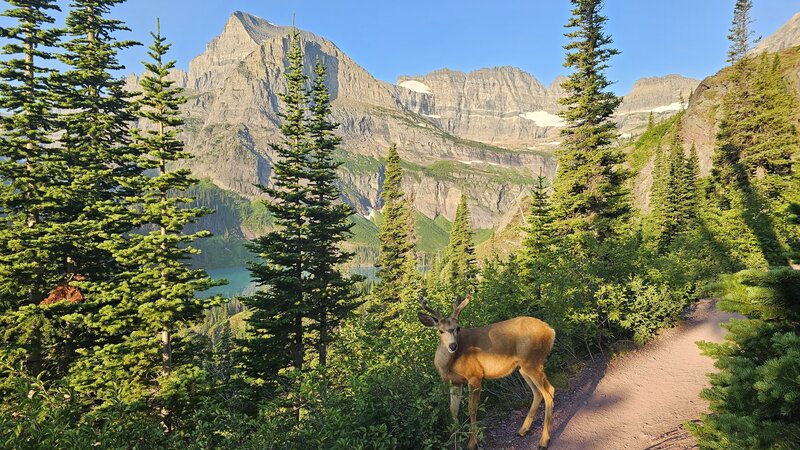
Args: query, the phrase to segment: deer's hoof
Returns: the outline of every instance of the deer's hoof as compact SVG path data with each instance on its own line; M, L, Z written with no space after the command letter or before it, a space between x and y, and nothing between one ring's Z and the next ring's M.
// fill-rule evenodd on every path
M520 437L524 437L529 432L529 428L528 428L523 427L519 429L518 434Z
M473 437L470 437L470 438L467 445L467 449L470 450L476 450L477 448L477 439Z
M538 450L543 450L547 449L548 445L546 444L542 444L540 443L538 447Z

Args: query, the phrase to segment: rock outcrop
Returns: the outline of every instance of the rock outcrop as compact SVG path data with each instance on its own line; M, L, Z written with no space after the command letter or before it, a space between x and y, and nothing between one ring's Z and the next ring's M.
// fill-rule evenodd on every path
M442 214L452 219L462 190L467 192L473 205L473 221L476 226L487 227L526 190L535 173L554 174L555 164L552 155L531 151L513 152L458 136L441 128L435 119L405 108L399 100L398 87L376 79L328 40L303 31L300 37L309 76L316 61L323 61L329 73L328 86L332 96L332 114L343 140L340 158L344 163L340 170L343 195L362 215L379 208L380 162L390 144L395 143L403 159L408 162L408 188L414 196L416 209L431 217ZM203 54L192 60L185 82L190 100L186 107L187 120L185 139L195 158L184 163L199 177L208 177L218 186L252 198L261 195L255 184L268 184L274 155L271 145L281 141L278 128L281 105L277 93L285 91L284 73L291 29L237 11L229 19L222 34L211 42ZM449 162L430 168L434 163Z
M401 77L396 86L376 79L329 40L306 31L300 34L309 76L316 61L323 61L328 69L333 119L341 124L341 188L345 199L362 215L381 207L378 194L382 180L380 160L393 142L407 164L407 188L413 195L416 209L431 217L441 214L452 220L461 191L468 193L475 227L490 227L526 193L536 173L553 177L556 170L552 150L558 145L559 128L563 125L558 100L563 94L561 77L546 87L529 74L513 67L482 69L467 74L444 69L420 77ZM291 29L242 12L236 12L229 18L221 35L211 41L204 52L190 62L188 74L176 70L172 75L178 84L187 88L185 140L195 159L181 163L192 169L197 176L210 178L216 185L254 199L262 194L255 184L268 185L274 153L271 145L280 142L279 126L281 105L277 93L285 91L284 73ZM673 106L695 81L676 76L642 80L625 99L619 119L623 132L632 132L645 125L650 109L664 116L677 112ZM133 88L137 80L134 75L128 81Z
M798 12L786 23L777 30L776 32L760 41L753 50L754 53L772 52L776 52L796 46L800 46L800 12Z
M429 118L444 131L463 138L514 149L525 148L546 149L558 141L559 130L565 123L557 114L562 108L558 101L565 93L561 86L566 77L559 77L546 88L530 74L514 67L499 67L466 73L444 69L420 76L403 76L398 79L398 99L407 109ZM645 78L636 82L631 92L625 96L616 116L622 135L629 135L641 132L646 126L651 112L657 121L673 115L685 107L686 101L700 81L676 75L669 75L664 77Z

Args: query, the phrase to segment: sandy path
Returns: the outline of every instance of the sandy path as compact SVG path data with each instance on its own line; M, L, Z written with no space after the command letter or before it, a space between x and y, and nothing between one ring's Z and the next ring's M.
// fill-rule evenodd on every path
M611 363L599 362L589 366L570 382L570 389L556 394L550 450L623 450L628 449L671 450L696 448L692 439L682 427L682 423L696 419L707 409L707 403L698 397L701 389L707 385L706 373L714 370L712 360L702 355L695 343L700 340L721 342L726 331L718 326L736 315L717 311L712 300L702 300L681 325L666 331L644 347L614 359ZM536 449L541 427L541 411L530 435L520 439L515 434L527 411L512 411L501 424L486 424L486 448L501 449Z

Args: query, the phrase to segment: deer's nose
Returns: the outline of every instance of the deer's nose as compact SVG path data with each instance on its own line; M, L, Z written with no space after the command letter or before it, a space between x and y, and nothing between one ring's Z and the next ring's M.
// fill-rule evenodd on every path
M455 352L457 348L457 344L456 343L452 343L448 345L450 346L449 347L450 351Z

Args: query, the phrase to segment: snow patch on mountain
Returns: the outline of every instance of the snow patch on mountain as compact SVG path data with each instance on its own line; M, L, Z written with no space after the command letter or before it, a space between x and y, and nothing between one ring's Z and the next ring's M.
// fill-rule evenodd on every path
M433 94L429 87L425 84L421 82L414 80L407 80L400 83L399 82L399 86L410 90L415 92L427 94Z
M533 121L537 126L544 127L562 127L566 125L566 122L560 117L554 114L549 113L545 111L537 111L533 112L525 112L519 115L520 118Z

